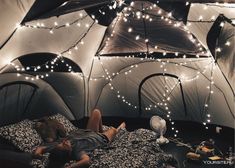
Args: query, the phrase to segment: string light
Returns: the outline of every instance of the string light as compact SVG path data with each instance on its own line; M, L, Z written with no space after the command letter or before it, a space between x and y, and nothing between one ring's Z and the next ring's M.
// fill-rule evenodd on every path
M158 103L154 105L150 105L145 108L146 111L152 110L152 108L157 108L161 106L165 107L163 109L165 112L166 110L166 117L170 122L171 126L172 124L172 129L174 132L174 136L177 137L179 131L173 127L174 123L171 118L171 111L169 110L168 103L165 101L170 101L170 95L176 86L182 82L182 78L178 78L178 82L172 88L168 89L166 85L165 89L165 93L163 95L164 97L161 102L158 102ZM119 75L122 73L114 73L113 72L111 76L109 70L104 68L104 70L106 74L106 81L107 79L109 81L108 85L109 85L111 90L117 90L112 84L111 82L115 75ZM115 93L117 94L117 98L121 100L121 102L125 103L126 104L130 107L132 107L135 109L139 108L137 106L132 104L125 96L120 94L120 90ZM196 76L191 79L186 80L186 79L183 80L188 82L191 81L198 79L198 75L201 74L205 73L205 70L209 68L208 64L203 70L202 72L198 71L197 70ZM162 62L163 61L158 59L158 62L161 62L163 70L165 73L165 69L164 66L166 66L167 61L163 62ZM121 72L124 73L126 75L129 73L133 72L129 70L124 71L126 72ZM100 62L103 68L104 64L99 57ZM210 122L212 121L209 119L207 119L208 124ZM131 66L131 68L135 67L133 66ZM206 115L209 117L210 117L210 115ZM135 66L137 69L138 66ZM129 57L127 58L131 58L133 57ZM118 58L117 56L116 58ZM145 60L144 58L143 60ZM181 65L183 65L182 63Z
M209 123L211 123L211 114L209 112L209 105L211 101L211 95L215 92L212 89L213 84L214 86L213 76L214 62L213 63L211 67L210 82L209 86L207 86L208 91L209 89L208 95L205 102L204 107L205 121L204 120L203 125L205 126L205 130L206 129L210 128L208 126Z
M72 68L73 67L66 63L65 62L62 55L66 53L68 53L70 56L72 53L71 49L72 50L73 49L77 50L78 48L77 44L78 45L79 44L83 45L84 43L83 39L89 31L94 24L95 22L94 20L90 26L90 24L86 24L86 27L89 26L85 33L84 32L80 39L76 41L76 43L71 46L67 49L58 54L57 57L52 59L52 60L46 62L46 63L39 65L34 66L30 66L26 67L27 72L28 71L32 71L37 72L43 67L44 67L49 70L47 71L54 72L55 64L59 61L57 60L61 60L61 62L59 63L65 64L68 69L68 73L69 72L73 74L74 72ZM20 69L18 66L13 63L9 63L9 65L15 66L13 67L18 71L17 76L19 76L19 72L25 72L25 70L24 68ZM36 75L36 77L35 78L31 78L31 80L43 79L50 76L48 75L50 74L45 74L47 75ZM50 33L53 34L53 32L54 31L50 30ZM44 26L44 24L40 24L40 26ZM69 24L70 23L66 23L67 27ZM29 80L29 78L25 79L28 80ZM38 24L39 26L39 23Z
M141 15L146 20L150 19L150 14L146 13L146 11L149 7L145 8L141 11L132 7L135 5L131 6L131 9L134 9L135 16L136 16L140 18ZM186 32L191 34L188 29L187 26L182 26L184 25L179 22L172 22L172 21L170 22L174 25L172 26L178 27L182 30L186 31ZM105 49L106 49L108 45L108 40L109 42L110 38L114 37L114 34L111 34L106 40L104 43L105 44L103 48L100 53L103 54L104 50ZM126 13L128 8L124 8L124 12L120 13L122 14L117 16L120 16L118 17L125 16L124 18L127 19L126 16L130 17L132 15ZM200 44L197 40L193 35L188 36L193 43L198 43ZM161 16L164 18L162 19L166 18L170 18L172 17L172 13L170 12ZM198 46L198 51L202 54L206 52L203 50L202 46ZM147 37L145 40L144 38L145 43L152 45L152 43ZM135 34L135 40L137 41L141 39L141 37L138 33L136 36ZM127 31L129 33L130 33L134 30L132 28L128 28ZM201 56L198 54L195 56L198 58ZM118 19L116 19L114 26L118 21ZM164 50L164 48L160 47L158 48ZM162 13L160 9L159 10L160 12L158 13ZM114 31L114 29L115 27L112 26ZM154 7L152 6L151 6L152 9ZM168 49L167 49L168 51L170 50ZM153 46L155 46L154 44ZM149 19L146 19L147 18ZM151 19L152 21L152 18Z
M114 73L110 74L106 68L105 73L101 78L106 78L109 82L110 89L116 92L118 98L122 100L126 104L137 109L137 106L132 104L124 95L120 94L120 91L116 91L117 90L111 82L113 77L120 74L119 72ZM57 22L54 22L54 27L46 27L44 23L38 23L35 25L18 25L19 27L23 26L32 28L36 28L49 29L50 34L53 34L55 29L62 27L68 27L75 23L79 28L82 24L76 20L76 21L59 26ZM150 111L152 107L157 107L158 105L163 106L167 113L167 117L171 121L170 117L171 113L169 110L168 104L162 102L170 101L170 97L167 93L171 93L172 89L165 87L164 99L157 105L148 105L150 106L146 109ZM84 44L83 38L84 38L89 30L92 26L97 20L90 24L86 23L85 26L88 30L81 39L80 39L73 45L66 50L60 53L58 58L64 61L61 55L66 53L71 54L73 49L78 50L78 44ZM175 27L183 28L183 30L189 33L187 26L183 26L178 20L172 18L172 13L170 12L166 15L160 17L170 24L171 24ZM144 12L147 8L142 11L137 11L135 14L138 19L143 18L147 20L152 21L151 15ZM185 79L185 77L179 78L182 82L187 82L195 80L199 78L199 74L203 73L207 70L209 66L206 66L202 72L198 71L196 75L189 79ZM162 63L162 70L164 74L167 70L165 67L168 62L153 58L145 58L143 60L151 60L157 61ZM45 75L38 75L34 78L24 77L28 80L33 80L41 78L49 77L49 73ZM213 94L212 86L214 83L212 73L211 72L211 77L210 86L206 86L210 90L209 95ZM30 70L32 69L36 72L42 68L42 66L31 66L26 68L26 70ZM202 123L208 128L206 124L211 122L211 114L206 114L206 120ZM13 63L10 63L10 65L14 66L16 70L20 72L24 72L25 68L21 68ZM132 69L139 66L132 66L129 70L124 72L125 76L132 72ZM203 16L199 16L198 21L188 21L191 22L210 22L208 21L203 21ZM109 38L114 36L114 32L112 32L104 45L108 45ZM197 40L193 36L189 36L192 42L197 43ZM53 73L54 66L50 66L46 63L44 66L50 68ZM123 18L124 21L127 22L130 15L125 15ZM171 130L175 130L174 136L177 136L178 131L173 126ZM54 65L59 59L57 60L49 61L51 65ZM148 8L151 9L156 8L156 4L154 4ZM67 64L65 65L68 66L68 71L72 71L72 67ZM133 28L127 28L129 33L133 32ZM163 56L166 56L168 51L161 52ZM209 103L207 101L205 105L206 110L209 106ZM225 44L226 46L230 46L230 42L228 40ZM140 35L136 35L135 39L138 40L140 39ZM210 21L214 21L216 16L212 16ZM149 44L149 39L145 37L145 42ZM160 15L163 12L159 9L157 13ZM216 51L221 53L221 48L217 48ZM180 52L175 52L175 56L179 56ZM154 49L159 49L160 47L155 45ZM178 65L183 66L185 62L183 63L175 64ZM130 5L132 7L134 6L134 2L131 2ZM203 49L199 44L199 50L202 51ZM90 78L90 80L95 80L96 82L97 78ZM220 25L222 28L224 25L224 21ZM110 9L114 9L114 6L110 6L109 5ZM127 8L126 7L127 11L131 11L131 8ZM187 58L184 52L183 59ZM196 57L198 58L201 56L197 53ZM207 6L202 9L207 10L208 8ZM80 13L80 17L84 17L82 13ZM189 2L186 2L186 6L190 4ZM100 11L104 16L105 12ZM170 123L174 126L174 121ZM17 76L20 76L20 73L17 73ZM93 14L92 18L95 19L95 17ZM123 1L122 3L119 5L123 5ZM180 83L178 81L177 85ZM189 25L190 27L190 22Z
M46 26L44 25L46 24L42 23L37 22L35 25L27 24L22 24L19 26L23 27L32 28L36 29L34 28L41 29L45 29L50 30L48 31L52 34L53 31L61 28L68 27L69 27L75 24L79 27L81 26L80 20L81 21L88 17L90 15L86 14L85 16L81 13L80 12L80 17L77 19L69 23L68 21L67 23L60 25L58 25L58 22L54 22L54 25L52 26Z

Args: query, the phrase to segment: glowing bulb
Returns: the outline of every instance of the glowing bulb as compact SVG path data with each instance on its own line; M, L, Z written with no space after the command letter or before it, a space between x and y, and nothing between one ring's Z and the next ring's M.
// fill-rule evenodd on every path
M222 27L224 27L224 22L221 22L220 25Z
M137 16L140 16L141 14L140 10L139 12L138 10L136 13Z
M211 18L212 22L213 21L215 20L215 16L213 15Z
M228 40L225 44L225 45L230 46L230 42Z
M218 52L221 52L221 48L217 47L219 48L216 48L217 53Z
M138 34L135 39L138 40L140 39L140 36Z
M132 32L134 30L132 28L128 28L128 32Z
M201 21L203 18L203 16L199 16L199 19L197 19Z

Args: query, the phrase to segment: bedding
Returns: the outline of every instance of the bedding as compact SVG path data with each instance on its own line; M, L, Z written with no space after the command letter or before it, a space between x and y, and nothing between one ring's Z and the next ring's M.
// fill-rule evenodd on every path
M58 113L58 114L53 115L48 117L50 119L55 119L64 126L65 130L67 135L72 132L76 130L77 129L67 118L62 115Z
M91 163L90 168L124 168L128 167L135 168L162 168L177 167L177 162L173 156L168 154L164 153L156 143L156 133L150 130L144 129L138 129L134 131L130 132L123 128L117 135L113 142L106 148L98 149L88 153L91 159ZM33 122L28 120L23 120L21 122L0 128L0 135L4 137L6 139L11 140L9 137L17 139L19 144L24 144L23 146L17 147L22 151L30 153L34 148L42 143L42 139L41 139L36 131L32 128ZM50 167L54 164L49 161L49 153L45 153L41 159L36 158L32 158L29 164L34 168L41 168ZM61 115L57 114L55 118L59 117L60 121L66 122L66 124L69 128L69 133L77 129L70 121ZM55 168L62 167L63 165L59 164ZM70 163L64 164L66 166L74 162L72 161ZM11 141L16 147L18 145L12 141ZM109 129L109 127L105 126L104 129ZM28 144L25 142L30 142L32 139L32 142ZM16 135L12 132L17 131ZM35 140L35 136L37 140Z
M42 144L43 141L42 140L40 136L34 128L33 130L33 125L35 124L31 121L27 119L20 122L13 124L1 127L0 128L0 136L5 139L9 141L16 147L22 151L32 153L32 152L34 149L36 147Z
M117 135L113 142L111 143L109 147L101 149L96 149L88 154L91 159L91 163L90 168L124 168L128 167L135 168L160 168L177 167L177 162L173 156L165 153L161 150L159 146L156 142L156 133L150 130L144 129L140 129L130 132L123 128ZM66 163L65 167L70 164L71 163Z

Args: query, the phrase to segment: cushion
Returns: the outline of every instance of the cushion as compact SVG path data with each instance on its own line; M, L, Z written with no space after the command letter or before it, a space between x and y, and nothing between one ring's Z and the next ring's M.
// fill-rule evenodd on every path
M27 119L20 122L13 124L1 127L0 128L0 136L8 140L19 149L22 151L32 153L34 149L42 143L42 140L40 136L34 128L33 130L33 122Z
M49 116L49 119L55 119L61 123L64 127L67 135L72 132L78 129L67 119L67 118L60 114L55 114L57 115Z
M47 167L49 162L49 158L50 154L49 153L45 153L41 156L43 157L39 159L32 159L31 163L29 164L34 168L43 168Z

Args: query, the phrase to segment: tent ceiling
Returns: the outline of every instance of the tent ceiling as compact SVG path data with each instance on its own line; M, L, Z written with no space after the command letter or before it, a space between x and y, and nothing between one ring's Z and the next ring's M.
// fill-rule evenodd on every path
M35 2L23 21L24 22L30 21L36 19L48 18L49 17L58 16L69 13L77 11L82 9L86 9L91 7L103 5L112 5L114 1L108 0L88 0L90 1L84 0L58 0L50 1L50 2L46 0L35 0ZM219 2L221 3L225 2L227 3L231 3L235 2L235 0L186 0L188 1L182 0L176 0L178 1L172 0L167 0L167 2L164 0L159 0L157 1L153 0L149 0L150 2L163 4L164 7L164 3L168 3L168 4L172 2L172 4L178 3L179 4L185 4L186 2L197 3L212 3ZM131 2L130 0L125 0L126 4ZM140 1L138 0L133 0L136 1Z
M106 38L103 42L102 47L103 48L100 54L117 53L122 53L145 52L155 52L161 50L166 51L186 53L192 53L196 54L202 51L198 45L198 43L184 28L183 22L181 25L175 26L172 22L174 23L174 19L168 20L162 19L162 15L168 15L158 7L152 9L145 13L143 10L148 8L154 4L142 1L139 1L134 4L131 11L125 10L121 15L117 17L109 27L109 31L107 33ZM143 20L142 17L144 15L150 19ZM159 10L162 11L162 14L158 14Z
M100 5L106 4L110 2L109 0L88 0L90 1L84 0L69 0L71 1L63 0L50 1L44 0L37 0L32 7L29 12L24 19L24 22L37 19L43 19L55 16L58 16L77 11L95 6Z
M28 11L31 7L34 2L34 0L25 0L23 1L19 0L15 1L3 0L0 3L1 3L0 8L1 13L0 16L0 21L1 25L0 30L0 49L3 44L7 42L8 39L12 34L15 30L17 26L16 23L21 23L21 22Z

